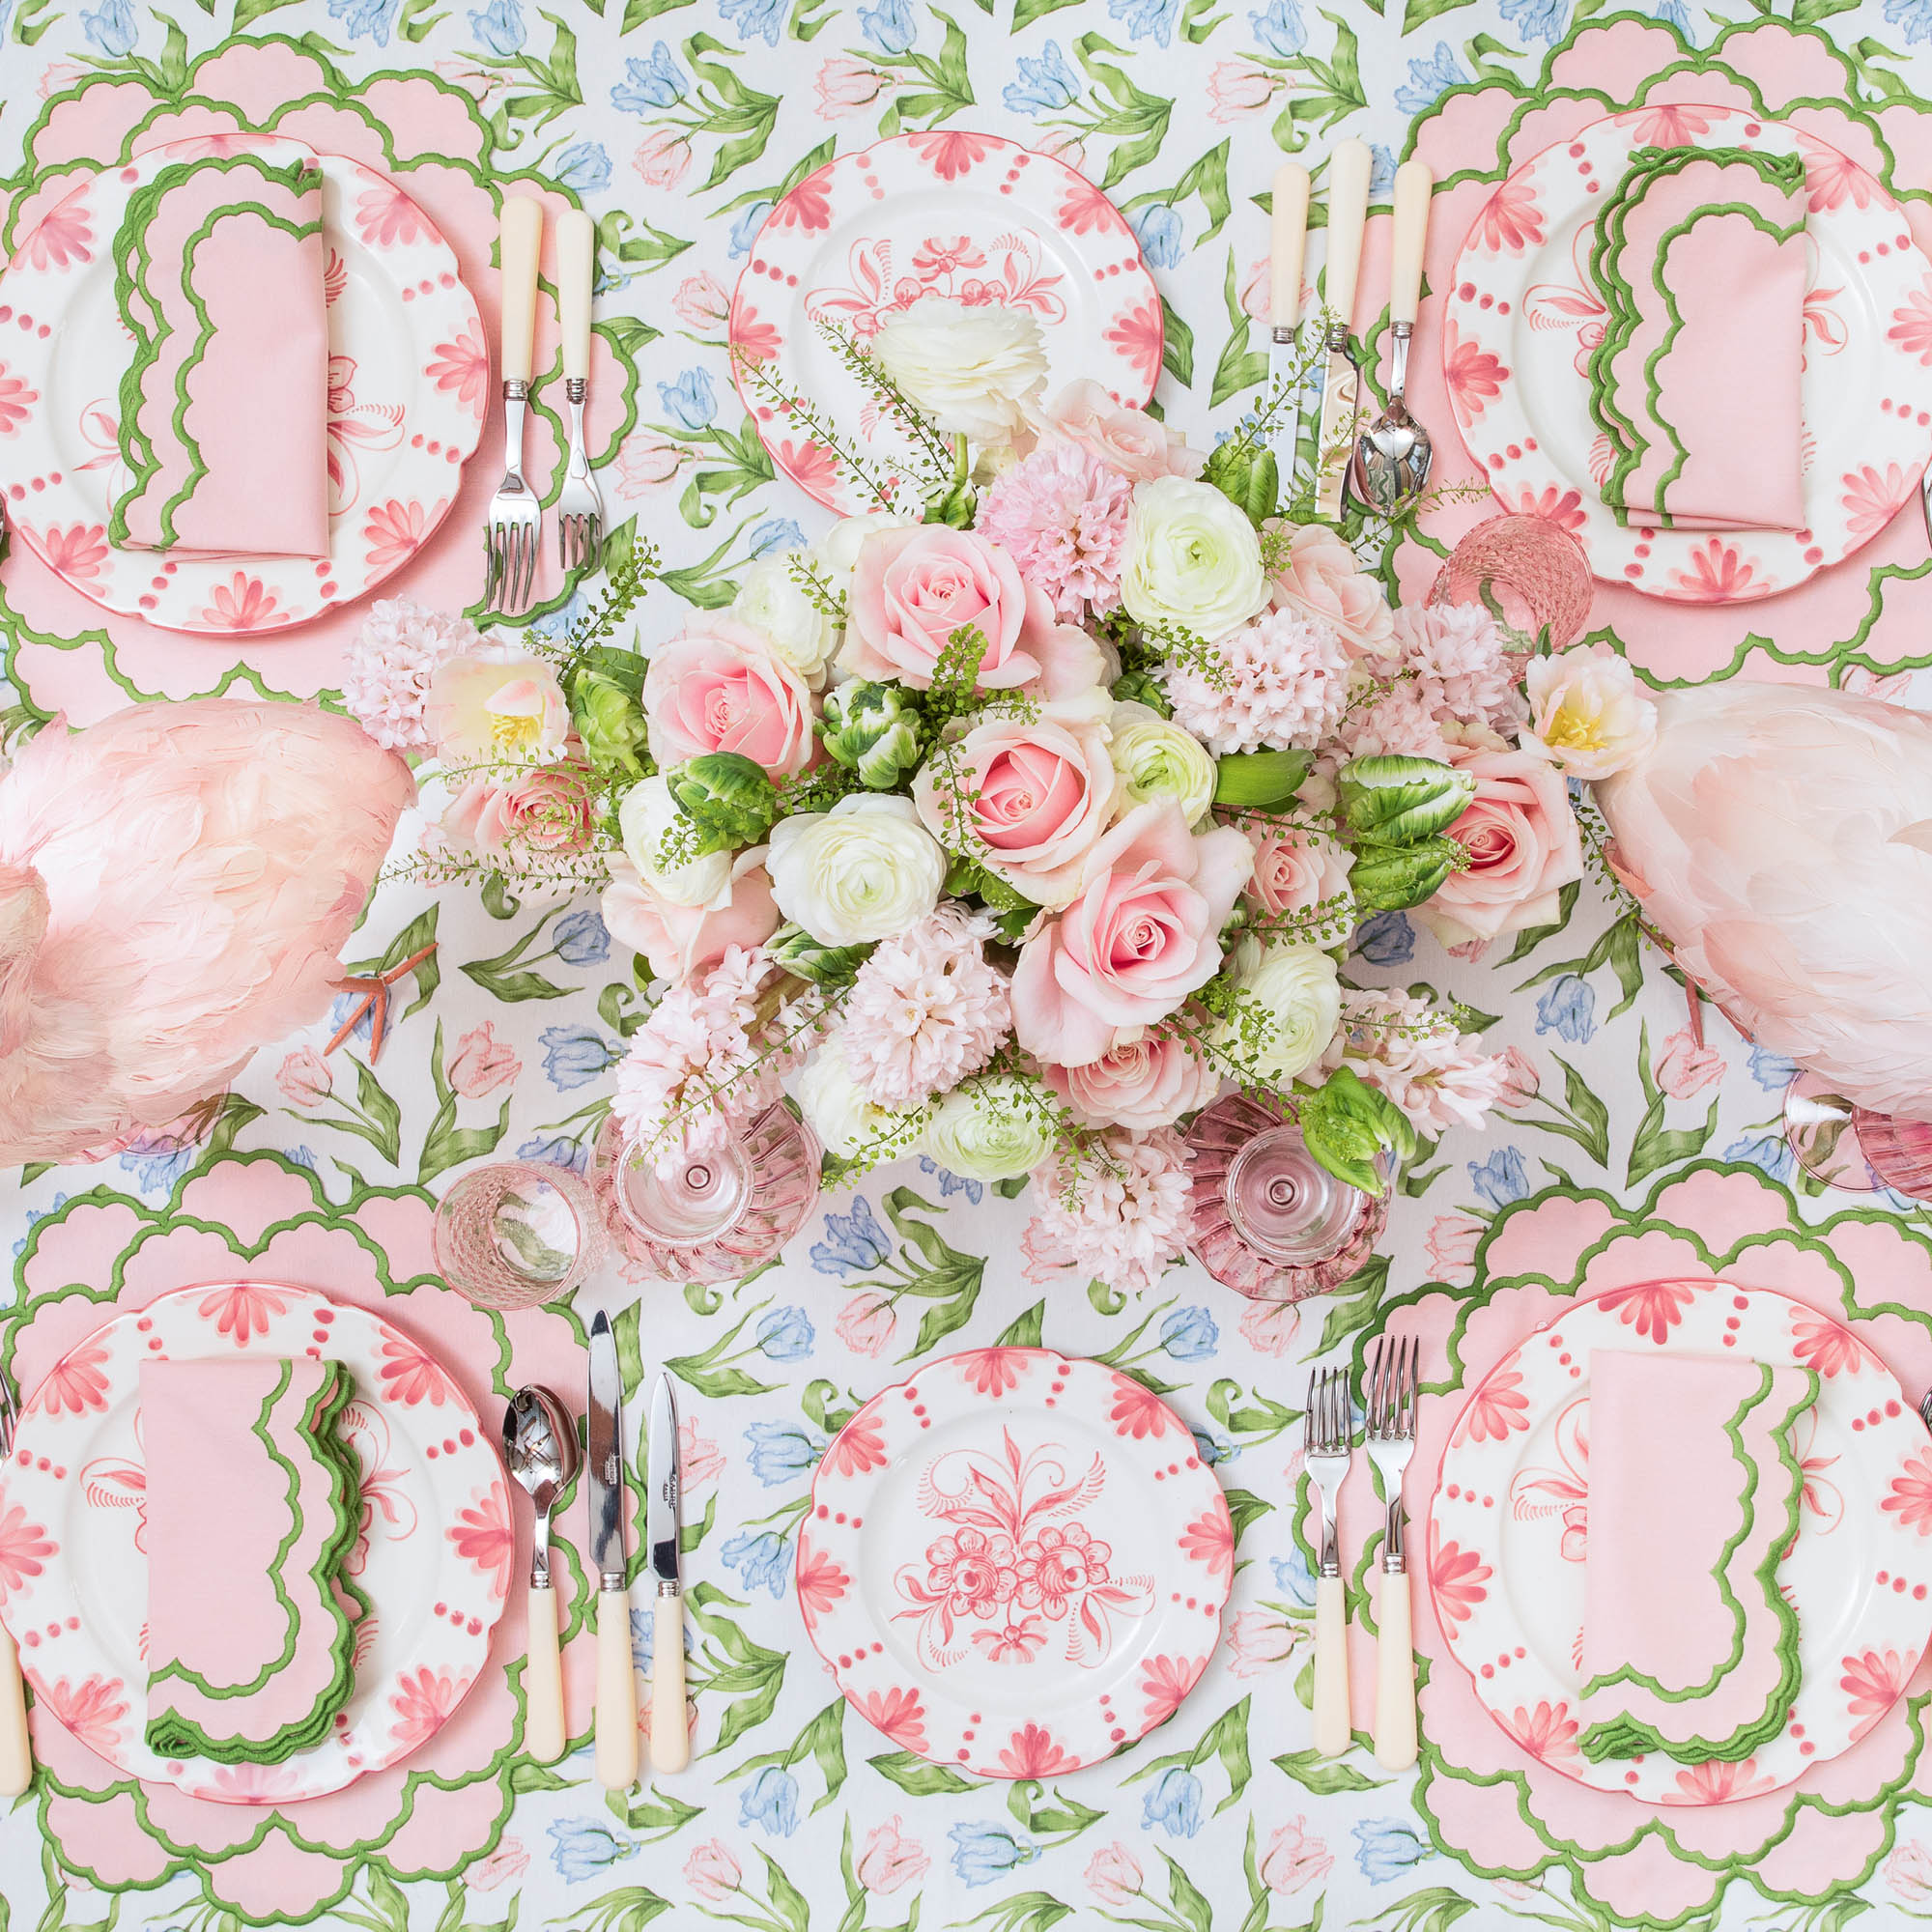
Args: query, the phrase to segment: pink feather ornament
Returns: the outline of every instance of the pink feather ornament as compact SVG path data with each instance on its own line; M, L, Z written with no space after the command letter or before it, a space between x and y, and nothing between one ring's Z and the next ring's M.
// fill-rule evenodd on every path
M137 705L72 733L57 718L25 745L0 784L0 1165L71 1158L139 1129L160 1126L227 1085L258 1048L320 1018L343 971L338 958L415 785L407 766L351 721L309 704L203 700Z
M1614 837L1616 867L1690 978L1762 1048L1790 1057L1855 1103L1881 1113L1932 1121L1932 717L1830 689L1737 681L1659 694L1656 744L1636 765L1597 785L1596 796Z

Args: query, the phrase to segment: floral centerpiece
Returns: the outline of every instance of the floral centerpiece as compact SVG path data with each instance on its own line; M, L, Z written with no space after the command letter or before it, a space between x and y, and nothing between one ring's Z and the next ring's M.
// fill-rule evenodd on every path
M1450 1127L1478 1125L1507 1081L1455 1009L1399 990L1353 988L1342 971L1359 920L1409 907L1453 948L1548 921L1584 863L1565 773L1595 779L1641 745L1650 709L1619 660L1577 649L1553 658L1480 606L1390 607L1341 530L1286 517L1267 435L1288 384L1208 455L1084 381L1048 401L1037 326L1023 313L930 299L838 351L917 454L907 469L878 464L758 364L747 373L786 431L806 434L873 502L809 547L758 558L727 610L696 615L644 657L612 641L649 570L633 558L591 616L561 639L495 645L456 621L383 605L357 651L345 697L383 742L438 759L445 803L420 867L601 886L606 925L646 962L653 1001L617 1071L612 1107L635 1144L667 1173L790 1094L840 1177L912 1151L980 1182L1036 1185L1030 1256L1139 1287L1179 1255L1189 1224L1184 1124L1232 1082L1275 1103L1324 1168L1366 1191Z

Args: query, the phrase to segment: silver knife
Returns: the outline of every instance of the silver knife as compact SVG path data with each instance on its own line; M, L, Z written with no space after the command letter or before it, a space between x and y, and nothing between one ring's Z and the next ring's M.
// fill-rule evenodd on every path
M1338 142L1330 160L1328 184L1328 251L1323 279L1323 302L1327 317L1326 360L1317 454L1318 475L1316 514L1331 523L1341 518L1346 475L1358 429L1360 373L1350 347L1350 334L1373 160L1368 144L1353 137Z
M670 1377L660 1372L653 1388L648 1430L646 1532L650 1570L656 1583L651 1706L651 1763L657 1773L683 1771L690 1759L686 1703L680 1560L678 1426Z
M1284 163L1275 174L1271 201L1270 301L1270 400L1278 408L1270 445L1277 461L1278 499L1283 505L1294 502L1297 448L1307 371L1301 365L1298 329L1311 185L1307 169L1295 163ZM1280 391L1292 385L1292 401L1283 402Z
M639 1765L637 1694L632 1654L623 1520L626 1497L622 1431L622 1381L615 1342L608 1316L600 1310L590 1328L586 1468L591 1559L598 1571L598 1664L595 1719L595 1761L599 1779L608 1789L624 1790L636 1783Z

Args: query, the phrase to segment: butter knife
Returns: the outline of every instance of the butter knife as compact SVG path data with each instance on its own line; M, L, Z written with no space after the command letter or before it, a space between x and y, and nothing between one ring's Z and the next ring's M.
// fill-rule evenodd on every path
M1293 502L1298 440L1307 370L1301 367L1298 332L1311 185L1307 169L1295 163L1284 163L1276 172L1272 188L1270 269L1270 400L1278 404L1271 445L1277 464L1279 501ZM1287 384L1293 384L1293 401L1282 404L1279 392Z
M1318 448L1317 516L1332 522L1342 515L1345 479L1358 426L1360 373L1350 343L1373 161L1369 146L1357 137L1340 141L1331 156L1327 187L1328 249L1323 280L1323 305L1327 315L1326 360Z
M663 1774L684 1770L690 1757L685 1683L679 1533L680 1482L676 1409L670 1377L660 1372L654 1386L648 1427L646 1536L650 1568L656 1586L651 1701L651 1762L654 1770Z
M637 1695L632 1653L623 1520L626 1497L622 1437L622 1384L615 1342L608 1316L600 1311L593 1321L589 1341L587 1475L591 1559L599 1574L597 1607L598 1660L595 1716L595 1765L600 1781L609 1789L625 1790L636 1782L639 1765Z

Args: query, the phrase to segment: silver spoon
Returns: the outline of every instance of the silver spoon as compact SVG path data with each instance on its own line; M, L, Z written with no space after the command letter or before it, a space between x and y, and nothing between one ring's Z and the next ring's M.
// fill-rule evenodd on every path
M1390 304L1392 349L1387 405L1378 419L1358 437L1350 471L1350 492L1366 508L1392 519L1424 492L1434 454L1428 431L1409 414L1405 402L1406 364L1419 300L1433 177L1427 163L1413 159L1399 167L1395 176Z
M574 1421L557 1398L546 1388L532 1384L518 1391L505 1413L502 1432L505 1460L511 1476L528 1492L535 1508L532 1565L529 1583L527 1652L523 1676L526 1751L540 1763L553 1763L562 1756L566 1743L560 1665L558 1608L550 1574L550 1529L552 1513L558 1497L577 1475L582 1454Z

